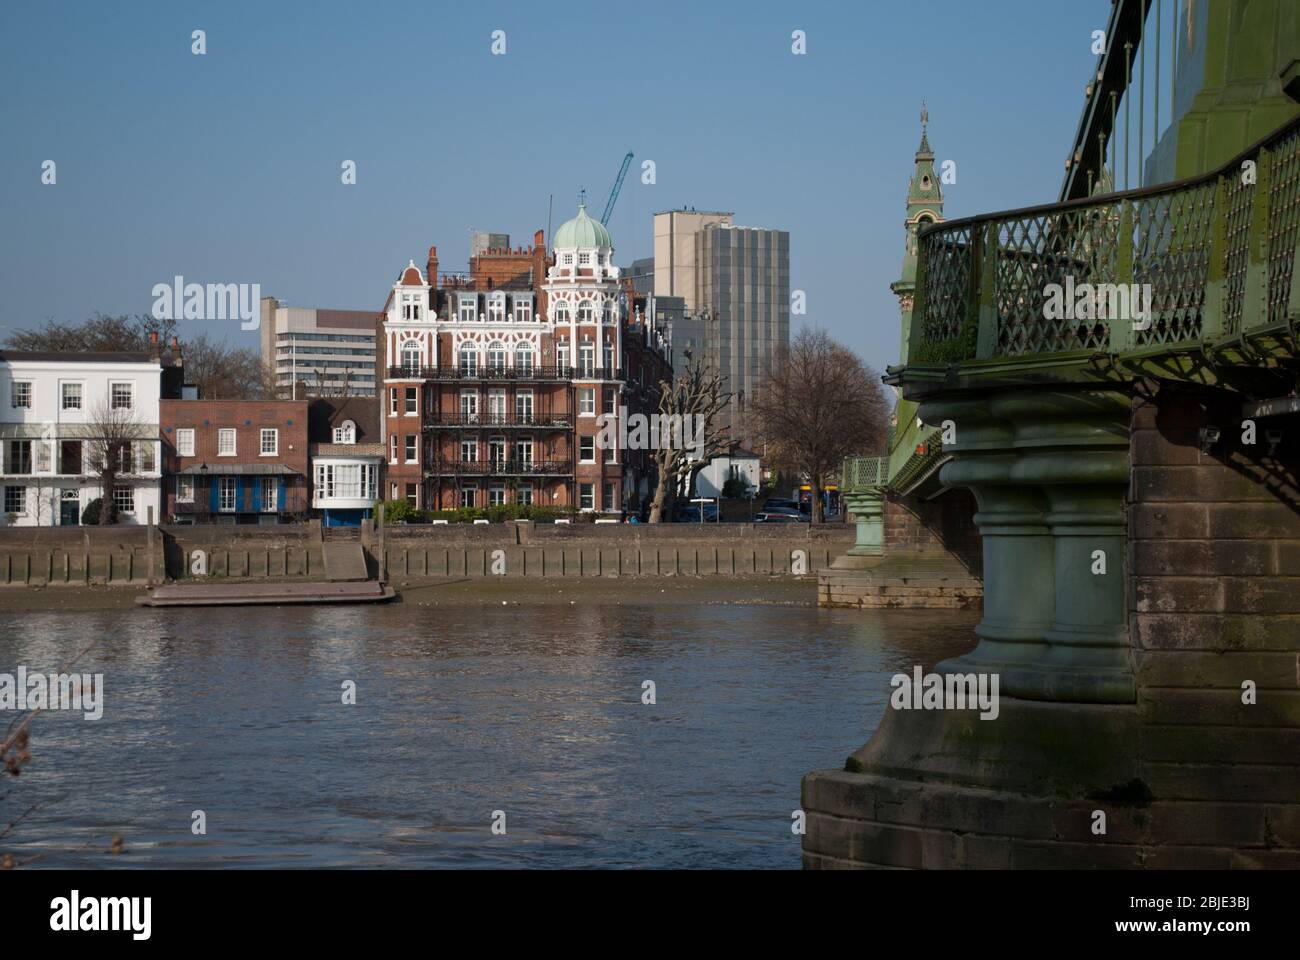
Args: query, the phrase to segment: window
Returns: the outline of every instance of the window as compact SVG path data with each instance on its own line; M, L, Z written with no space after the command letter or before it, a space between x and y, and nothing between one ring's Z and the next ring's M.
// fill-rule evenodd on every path
M421 368L421 354L418 342L414 341L407 341L403 347L402 354L402 370L405 375L411 377L418 376Z
M116 472L123 474L129 474L133 472L132 444L129 442L118 442L111 453L114 459Z
M460 458L462 463L475 463L477 460L477 441L473 439L461 440L460 449Z
M390 436L390 446L389 457L391 463L396 463L398 455L398 436L394 434Z
M617 449L613 444L604 448L604 463L609 464L615 464L617 461L616 457Z
M533 504L533 489L531 484L521 484L516 491L516 503L521 504Z
M570 364L570 353L568 343L562 341L557 346L557 364L561 371L561 376L568 375L563 372Z
M27 495L25 486L4 486L4 505L5 513L21 516L25 515L26 511Z
M489 345L487 353L487 366L488 370L495 373L499 373L505 370L506 364L506 351L505 346L501 341L496 341Z
M580 461L584 463L595 463L595 436L580 436L579 441Z
M405 496L408 503L414 507L418 507L418 484L408 482L405 486L406 491Z
M11 386L11 406L15 408L31 408L32 384L28 381L14 381Z
M234 512L236 508L236 496L237 486L235 477L222 476L217 478L218 482L218 511L223 512Z
M520 470L531 470L533 462L533 442L531 438L522 438L516 441L516 459Z
M113 410L128 410L133 409L134 383L126 382L113 382L110 388L110 405Z
M513 299L514 316L515 322L527 322L531 320L532 310L532 297L525 295L515 295Z
M504 390L491 390L488 395L488 420L492 423L504 423L506 419L506 394Z
M417 321L421 319L421 306L418 295L412 294L405 294L403 297L403 319L411 321Z
M461 294L458 299L458 317L461 322L471 322L475 320L477 316L477 295L465 295Z
M405 387L404 406L404 413L409 416L418 414L418 388L414 387Z
M556 323L568 323L570 319L570 314L568 305L566 301L561 300L556 303L554 311L554 319Z
M573 254L569 253L565 253L563 257L562 261L564 265L568 266L573 264Z
M476 506L477 485L467 485L460 490L460 506L463 508L472 508Z
M503 321L506 319L505 310L505 294L499 291L488 294L487 299L487 313L489 321Z
M579 375L588 378L595 376L594 351L594 346L591 344L582 344L580 348Z
M489 505L494 506L499 506L505 504L505 486L494 484L489 489Z
M153 441L139 441L134 444L133 456L138 472L143 473L152 473L156 470L155 457L155 445Z
M515 403L515 415L517 423L527 424L532 422L534 406L534 399L533 394L530 389L529 391L520 391L516 396Z
M581 483L579 486L579 508L582 510L594 510L594 485L591 483Z
M193 476L185 475L179 475L176 477L175 498L176 502L183 503L192 503L194 500L194 480Z
M8 442L5 472L11 474L32 474L32 440L12 440Z
M465 391L460 394L459 401L460 416L463 421L472 423L477 421L478 404L477 403L478 397L476 393L471 391Z
M260 477L262 512L276 512L278 508L278 478L274 477Z
M591 300L582 300L578 306L577 314L579 323L590 323L594 318L593 304Z
M617 484L613 482L606 482L604 489L604 504L603 508L605 512L616 512L618 509L617 496Z
M130 515L135 513L135 506L134 487L126 485L116 485L113 490L113 499L116 510L119 514Z
M83 446L81 441L65 441L60 442L60 456L59 473L66 475L78 475L82 473L83 455Z
M52 472L52 455L53 451L51 442L43 440L35 443L35 455L36 461L35 472L40 473L48 473Z
M588 252L584 252L579 254L578 262L580 266L589 266L591 263L591 254Z
M232 428L223 428L218 430L218 456L236 456L236 429Z
M273 456L278 454L278 429L268 428L260 429L260 456Z
M397 416L398 412L398 401L397 388L390 388L389 393L390 405L390 416Z
M604 413L611 416L616 416L618 412L617 391L613 388L606 388L604 391Z
M180 456L191 457L195 455L195 432L193 428L178 428L175 433L175 443L177 455Z
M505 466L507 445L504 438L496 437L498 438L491 438L488 443L489 460L494 472L502 470Z
M578 389L579 414L582 416L595 416L595 388L584 387Z
M333 429L333 443L338 444L355 444L356 440L356 429L354 421L348 420L341 425Z
M460 372L462 376L476 376L478 356L477 351L472 344L467 343L461 346L459 354L459 360Z
M613 344L607 340L603 345L602 356L602 366L605 372L605 376L610 377L615 365L614 361Z
M515 356L515 367L516 371L519 376L531 376L533 368L533 351L530 345L525 343L517 345Z
M63 383L61 387L61 409L66 410L82 410L83 392L83 385L79 383Z
M414 463L418 461L417 446L417 437L413 435L407 435L405 438L405 461L408 463Z

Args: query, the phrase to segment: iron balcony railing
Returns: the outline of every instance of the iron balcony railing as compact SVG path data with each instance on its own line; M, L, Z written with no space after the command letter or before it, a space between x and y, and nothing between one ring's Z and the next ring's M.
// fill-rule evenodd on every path
M262 503L259 509L254 510L252 494L246 490L244 499L237 498L233 503L220 504L213 510L209 488L196 486L193 501L173 500L173 512L177 515L194 516L199 517L241 513L278 514L299 514L307 511L311 505L305 494L286 491L282 507L278 501L273 505Z
M1292 296L1292 268L1300 235L1300 118L1295 119L1215 172L1163 186L936 224L920 233L918 268L908 364L936 364L1066 353L1175 352L1237 334L1282 324L1300 313L1300 300Z
M448 414L432 415L425 418L424 429L426 433L448 428L481 429L508 428L513 429L555 429L572 428L574 420L572 414L536 414L532 415L483 413L484 414Z
M622 378L623 372L613 368L589 366L560 366L494 367L482 364L471 366L420 367L408 366L389 366L388 379L415 379L439 382L498 381L532 382L543 381L592 380L614 380Z
M574 464L573 459L549 460L499 459L469 461L436 461L428 466L425 471L426 476L434 477L447 476L561 476L574 474Z
M856 457L843 460L840 488L842 492L848 494L874 491L886 486L888 481L888 458L878 457Z

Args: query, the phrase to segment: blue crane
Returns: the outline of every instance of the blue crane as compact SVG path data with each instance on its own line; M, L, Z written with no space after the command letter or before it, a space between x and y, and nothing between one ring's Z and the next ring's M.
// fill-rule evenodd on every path
M600 220L602 225L607 225L620 192L621 187L633 157L633 153L629 151L624 158L620 171L612 188Z

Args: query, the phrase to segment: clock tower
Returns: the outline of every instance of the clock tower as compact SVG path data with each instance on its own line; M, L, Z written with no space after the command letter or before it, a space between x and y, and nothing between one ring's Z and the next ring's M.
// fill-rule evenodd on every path
M905 251L900 279L891 284L891 289L899 298L901 319L900 363L906 363L908 358L908 344L912 318L917 266L918 232L925 225L943 221L943 197L934 168L934 156L928 140L928 110L923 102L921 113L922 134L920 144L914 159L914 170L909 183L907 199L907 217L905 221Z

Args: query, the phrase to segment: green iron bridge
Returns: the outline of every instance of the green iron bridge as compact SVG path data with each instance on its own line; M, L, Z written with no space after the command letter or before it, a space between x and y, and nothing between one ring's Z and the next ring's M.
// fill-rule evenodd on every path
M881 727L838 771L817 771L803 779L806 866L1300 866L1300 462L1300 127L1300 4L1276 0L1114 0L1103 54L1085 86L1085 103L1057 203L957 220L915 223L915 272L904 280L903 362L886 372L900 397L886 455L845 461L841 486L859 521L857 556L890 556L880 517L889 503L969 490L982 555L983 611L969 652L933 667L939 674L998 677L1002 711L989 722L969 710L887 711ZM1095 831L1099 811L1110 827Z

